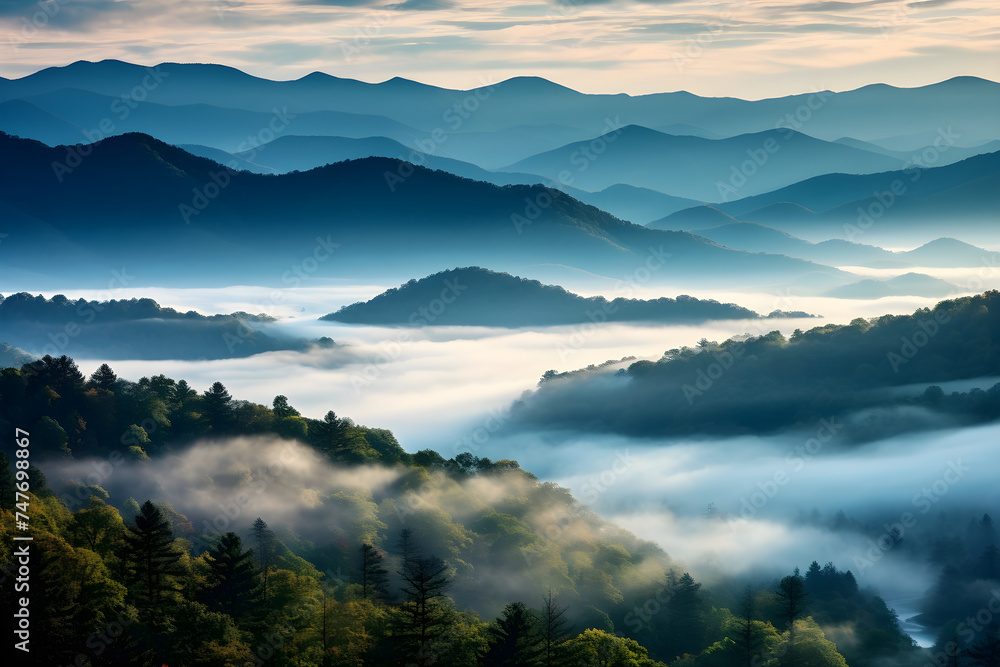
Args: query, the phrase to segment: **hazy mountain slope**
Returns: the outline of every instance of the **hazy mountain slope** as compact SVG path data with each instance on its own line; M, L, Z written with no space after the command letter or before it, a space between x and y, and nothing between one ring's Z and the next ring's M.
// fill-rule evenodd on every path
M565 189L575 198L637 224L646 225L651 222L671 213L699 205L702 203L695 200L671 196L658 191L624 184L617 184L596 192L590 192L572 188Z
M504 170L535 173L585 189L598 190L619 183L648 188L673 195L709 201L724 201L733 197L767 192L800 181L805 176L835 172L868 173L902 167L900 160L834 143L821 141L797 132L774 130L717 140L705 139L699 137L666 135L644 127L628 126L607 133L591 141L573 143L510 165Z
M211 147L194 144L177 144L177 147L196 156L208 159L235 170L246 170L261 174L272 174L279 173L273 168L236 156L235 154ZM254 159L258 156L251 154Z
M68 88L0 103L0 131L39 140L52 145L63 143L89 143L107 136L130 132L148 133L168 143L205 145L230 152L249 151L284 134L333 135L352 137L387 136L411 145L421 132L383 116L348 113L332 110L296 113L282 106L275 106L265 111L251 111L200 104L172 106L145 100L140 103L77 89ZM76 133L67 130L75 126Z
M269 275L288 284L305 257L315 256L310 274L334 254L337 259L324 267L322 273L349 268L384 274L373 261L390 261L401 271L430 273L428 264L487 263L504 269L540 262L568 264L600 271L654 270L655 279L722 280L734 272L759 281L815 273L841 283L846 276L823 266L777 256L755 255L722 248L683 232L663 232L624 222L557 191L535 186L494 186L384 158L344 162L306 172L274 176L228 172L219 165L138 133L100 141L78 165L53 176L53 162L62 162L78 148L49 148L37 142L3 136L0 145L10 159L0 164L0 201L21 217L43 220L71 243L102 253L116 262L154 244L158 252L143 267L150 271L160 262L202 262L211 273L226 272L229 285L236 275ZM70 248L51 244L46 253L70 252Z
M683 91L646 95L586 95L537 77L518 77L501 82L485 81L478 88L466 91L444 89L398 78L375 84L314 73L293 81L273 81L257 78L235 69L218 65L164 63L152 69L107 59L97 63L81 61L66 66L49 68L19 79L0 81L0 100L36 95L72 86L115 97L141 86L149 102L172 105L205 104L269 112L272 106L288 106L293 113L327 110L390 116L399 122L428 131L438 127L450 132L488 132L520 126L556 125L584 130L594 136L610 119L649 127L694 126L723 137L788 127L831 141L845 136L865 140L921 134L920 140L905 146L904 150L929 145L938 129L959 134L961 146L1000 139L1000 84L973 77L959 77L931 85L907 89L878 84L842 92L818 91L777 98L751 101L728 98L703 98ZM461 159L477 162L469 154L454 155Z
M941 298L963 291L956 286L946 281L922 274L914 273L909 273L886 280L868 279L836 288L827 293L829 297L848 299L875 299L892 296L916 296Z
M721 210L735 218L777 228L813 240L836 238L857 241L900 244L932 240L940 235L941 226L946 220L950 231L979 243L996 242L1000 230L995 223L1000 205L1000 152L972 157L951 165L933 168L900 170L868 175L829 174L809 179L772 192L715 205Z
M786 255L835 266L859 266L879 268L924 266L929 267L964 267L991 266L1000 260L1000 254L952 238L941 238L909 251L889 251L877 246L837 239L831 239L814 243L773 228L749 222L734 222L710 228L690 227L688 231L731 248L749 251Z
M839 206L863 200L875 193L890 192L893 183L898 180L908 198L925 197L980 180L1000 173L1000 152L972 157L951 165L922 169L896 170L873 174L856 175L833 173L806 179L779 190L715 205L721 210L733 216L743 217L770 205L790 201L814 212L824 212Z

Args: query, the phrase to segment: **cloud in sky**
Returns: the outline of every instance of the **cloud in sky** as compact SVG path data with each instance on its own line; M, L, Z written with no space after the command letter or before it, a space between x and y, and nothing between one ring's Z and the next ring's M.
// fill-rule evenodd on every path
M709 6L694 0L645 1L625 0L537 0L515 5L497 0L241 0L161 2L157 0L15 0L0 7L0 76L12 77L81 59L118 58L152 64L163 61L222 62L261 76L282 79L297 78L315 70L375 82L399 76L455 88L471 88L484 77L543 76L582 91L644 93L683 89L702 94L761 98L820 88L851 89L877 80L903 86L924 84L962 74L1000 79L1000 62L983 54L996 51L1000 21L988 0L831 0L755 3L739 0ZM295 43L303 48L274 51L261 58L261 44Z

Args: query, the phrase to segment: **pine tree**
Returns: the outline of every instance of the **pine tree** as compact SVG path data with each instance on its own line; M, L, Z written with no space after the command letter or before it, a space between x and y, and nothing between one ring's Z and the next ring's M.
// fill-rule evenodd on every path
M374 546L365 542L361 547L361 567L363 599L379 597L384 597L387 593L388 572L382 565L383 557Z
M129 525L126 535L125 559L132 579L130 591L152 611L157 611L166 592L173 589L169 578L182 572L179 562L183 554L174 547L174 538L171 526L161 512L151 501L147 500L141 507L134 520L134 525Z
M410 644L410 654L423 663L429 642L440 633L450 616L450 611L443 603L444 592L450 583L446 564L439 558L433 557L414 557L398 574L405 580L402 589L404 596L402 609L406 616L406 621L402 629L402 638Z
M267 597L269 569L273 560L275 549L275 536L261 517L257 517L252 526L252 536L256 547L254 551L257 563L262 579L261 591L262 601L266 603Z
M204 415L209 426L216 431L224 431L228 429L232 421L232 409L231 404L232 398L222 382L215 382L210 389L205 391L203 395L204 403Z
M401 530L399 539L397 545L400 551L402 558L402 564L404 569L408 567L415 554L415 546L412 532L408 527Z
M236 533L228 532L214 545L208 550L206 559L210 567L209 586L205 598L206 603L211 609L227 614L238 622L253 617L256 606L260 596L261 581L254 564L253 550L244 551L242 541Z
M186 380L179 380L174 387L173 394L174 401L181 407L190 399L197 396L197 392L189 386Z
M794 622L803 616L805 607L804 598L809 595L805 590L805 580L799 573L799 569L795 568L794 573L783 578L779 584L778 596L783 600L784 616L788 623L789 628L794 628Z
M542 652L541 660L543 665L550 667L559 663L556 656L556 647L569 638L570 633L567 628L568 622L565 617L567 609L556 604L554 591L550 587L544 597L539 622L539 632L542 644Z
M539 656L541 655L540 638L537 633L537 620L531 611L521 602L515 602L506 605L495 626L490 628L491 642L483 663L489 667L516 667L537 665Z
M969 658L976 667L996 667L1000 666L1000 635L995 631L991 631L986 634L985 638L976 644L962 652L965 657Z
M747 666L752 667L754 656L757 651L757 636L754 625L754 617L756 613L756 592L752 585L748 585L740 601L740 611L745 619L739 630L738 644L745 657Z
M110 391L113 389L118 378L112 369L107 363L103 363L90 377L90 384L98 388Z
M286 396L282 395L278 395L272 400L273 412L275 421L294 416L301 416L299 411L290 405Z
M701 584L695 582L689 573L683 573L673 584L668 577L668 587L672 593L667 609L667 627L666 638L669 656L678 656L688 653L696 654L703 648L705 631L704 618L705 609L700 592Z
M336 460L341 460L347 452L348 447L347 436L347 422L341 419L331 410L326 413L323 420L311 424L309 433L312 444L321 451Z

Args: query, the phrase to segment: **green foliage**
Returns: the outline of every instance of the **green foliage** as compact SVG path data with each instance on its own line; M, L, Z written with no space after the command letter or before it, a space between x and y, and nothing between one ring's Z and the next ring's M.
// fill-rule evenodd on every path
M204 599L209 608L227 615L240 623L254 618L261 599L262 582L253 561L253 550L244 551L241 539L232 531L222 536L218 542L210 548L205 556L209 567L207 588L204 594Z
M637 361L620 373L620 381L613 383L601 372L572 373L562 381L544 381L533 395L516 404L512 419L553 429L587 424L589 430L645 436L683 435L693 432L707 434L764 433L876 407L919 407L977 423L1000 418L1000 389L945 395L936 390L924 396L888 391L876 400L872 390L1000 375L1000 341L994 333L1000 328L1000 292L993 290L979 295L952 299L904 316L888 315L845 325L828 324L799 333L788 341L777 331L757 336L740 335L721 343L667 350L659 361ZM858 429L855 438L870 438L917 429L914 420L901 417L896 421Z
M274 531L259 517L243 536L224 534L203 553L191 551L192 523L167 502L118 501L116 510L100 485L76 486L73 514L46 485L40 470L30 467L32 522L50 559L36 566L51 595L38 597L53 621L53 642L42 664L73 664L80 640L119 618L125 629L103 652L104 665L245 665L259 660L280 666L437 664L654 665L653 659L678 659L677 665L749 665L748 657L765 656L760 667L775 667L787 659L837 664L830 640L853 622L856 642L842 650L854 667L910 654L909 642L882 600L859 589L853 575L815 564L803 579L815 624L798 619L795 632L782 639L777 630L790 582L750 596L755 605L724 608L692 577L675 568L660 549L604 522L556 484L540 482L512 460L491 461L465 452L448 461L432 450L407 455L389 431L358 426L330 411L323 420L308 419L277 398L274 409L233 399L219 382L202 394L164 376L86 385L70 360L48 360L32 370L0 372L1 417L62 430L74 455L103 455L128 446L150 452L145 467L154 472L172 447L203 435L273 433L295 423L298 436L341 467L380 462L392 468L376 471L392 482L367 488L310 488L315 504L304 536L296 535L290 522L276 522ZM959 564L972 576L995 571L997 557L983 547L993 528L987 517L976 523L976 558ZM473 609L492 616L510 599L549 589L536 607L512 602L495 622L484 623ZM11 566L10 511L0 530L0 565ZM33 456L61 458L60 439L45 443L33 437ZM9 461L0 467L0 502L11 479ZM246 466L232 474L251 475ZM10 586L0 593L9 602ZM768 344L788 345L774 337Z
M787 644L784 650L781 660L781 667L847 667L847 663L842 655L838 653L836 645L828 640L822 630L810 616L805 619L795 621L793 628L785 633L783 638Z
M129 525L123 554L129 576L129 592L153 613L161 611L165 596L177 590L176 577L184 572L180 564L183 553L175 546L173 533L170 523L153 503L147 500L141 507L133 525Z
M656 663L648 657L648 651L636 641L626 638L618 637L604 630L589 629L565 643L564 650L571 655L576 664L592 665L596 667L654 667Z
M514 602L506 605L501 615L490 628L490 645L482 663L489 667L509 667L538 665L542 656L541 637L539 633L539 618L521 602Z

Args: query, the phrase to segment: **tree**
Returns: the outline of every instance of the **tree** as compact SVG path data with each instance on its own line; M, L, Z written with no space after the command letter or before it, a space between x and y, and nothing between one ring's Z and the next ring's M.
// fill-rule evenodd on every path
M44 442L46 446L55 449L61 449L67 454L71 454L68 444L68 437L66 432L58 422L47 416L43 416L35 425L32 431L35 442Z
M781 662L782 667L847 667L846 659L838 652L836 645L827 639L822 630L810 616L805 619L795 621L790 629L783 636L786 641Z
M783 612L790 628L794 628L794 623L803 615L805 607L804 599L808 594L805 590L805 580L799 573L799 569L795 568L794 573L783 578L780 582L777 594L783 601Z
M76 512L68 528L74 546L82 546L96 553L106 561L113 556L123 542L126 531L124 522L117 509L95 496L91 496L86 507Z
M215 382L210 389L205 391L203 395L204 407L204 415L209 426L215 431L224 431L229 428L231 421L231 397L224 385L220 382Z
M150 610L157 611L165 593L173 589L171 578L179 574L183 571L179 564L183 554L175 548L173 533L170 523L153 503L148 500L142 505L133 525L128 526L124 555L132 581L130 592L143 601Z
M118 378L112 369L107 363L103 363L90 377L89 381L92 386L109 391L113 390Z
M278 395L272 401L274 417L276 421L290 417L297 417L301 416L300 412L293 407L289 405L287 397L283 395Z
M197 392L188 385L187 381L183 380L178 381L174 387L173 396L175 402L181 407L189 400L197 396Z
M740 601L740 611L744 618L739 630L738 645L749 667L753 666L753 659L757 651L757 634L754 623L756 612L756 591L752 585L748 584Z
M210 569L209 586L206 596L206 602L210 609L227 614L238 622L254 616L255 607L260 595L261 581L253 563L254 558L252 550L244 551L241 539L236 533L228 532L214 545L209 548L206 557Z
M973 665L977 667L1000 667L1000 635L995 631L989 631L982 641L963 651L964 655L971 660Z
M541 654L540 639L537 633L537 617L521 602L514 602L506 605L501 615L490 629L491 640L489 649L484 660L485 665L492 667L512 667L536 665Z
M262 599L266 604L267 596L268 574L274 557L276 537L261 517L257 517L252 526L251 533L256 547L254 552L256 556L257 564L262 576L262 582L261 591Z
M403 638L408 641L421 662L429 642L446 624L450 611L442 602L444 592L450 583L446 564L438 557L413 557L398 574L403 578L404 584L401 589L405 598L402 608L406 620L403 627Z
M402 528L397 545L401 553L402 559L402 564L404 569L408 566L415 554L415 546L411 528Z
M596 667L653 667L656 663L648 657L647 649L634 640L616 636L607 631L595 629L589 629L566 642L565 646L569 653L578 664Z
M689 573L684 573L673 583L672 577L668 577L668 590L673 591L667 607L665 642L666 653L671 656L679 656L685 653L697 653L705 645L704 638L705 630L704 617L705 607L700 592L701 584L695 582Z
M22 374L29 378L34 378L38 386L49 386L60 395L66 398L72 397L84 385L84 377L73 359L65 355L56 358L46 354L42 359L22 367Z
M549 587L544 597L539 622L539 632L542 644L542 664L547 667L551 667L559 663L556 657L556 647L568 638L569 634L567 628L568 622L565 618L566 608L556 604L554 591Z
M369 597L384 597L387 593L388 572L382 565L383 557L374 546L369 543L363 543L361 547L361 567L363 599L369 599Z

